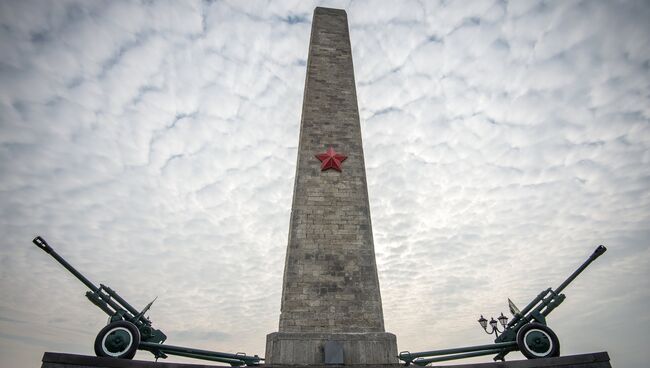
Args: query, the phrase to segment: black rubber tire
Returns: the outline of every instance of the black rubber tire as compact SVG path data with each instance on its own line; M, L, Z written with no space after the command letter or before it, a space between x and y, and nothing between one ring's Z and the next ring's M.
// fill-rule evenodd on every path
M517 334L517 344L518 348L525 357L529 359L533 359L553 357L558 357L560 354L560 345L558 337L550 328L545 325L537 323L529 323L521 328ZM528 346L529 342L537 345L535 346Z
M96 356L101 357L108 357L124 359L132 359L135 355L139 345L141 337L138 328L133 324L127 321L117 321L109 324L100 331L95 339L94 348ZM111 347L110 342L111 338L113 343ZM109 339L109 345L105 345Z

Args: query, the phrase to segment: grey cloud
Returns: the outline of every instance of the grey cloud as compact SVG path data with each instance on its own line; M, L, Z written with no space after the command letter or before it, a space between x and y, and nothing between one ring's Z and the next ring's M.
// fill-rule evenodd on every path
M150 316L179 345L263 354L264 335L276 330L311 17L314 5L348 7L376 251L387 329L397 334L400 350L424 350L488 342L475 322L479 314L494 315L506 310L506 297L522 306L544 288L558 285L599 242L610 250L567 291L568 298L548 322L562 340L564 354L608 350L619 366L638 366L650 358L638 341L647 341L648 275L650 146L648 8L643 2L421 2L397 3L277 1L264 8L249 2L136 3L132 2L2 2L0 8L0 116L0 286L2 291L0 352L12 351L3 366L35 365L45 349L92 354L91 341L105 319L83 296L84 288L29 241L39 233L93 281L109 285L138 307L159 295ZM31 331L44 331L40 339L17 350L15 343L28 341ZM65 344L55 342L63 327L70 338ZM639 317L634 323L619 316L635 314Z

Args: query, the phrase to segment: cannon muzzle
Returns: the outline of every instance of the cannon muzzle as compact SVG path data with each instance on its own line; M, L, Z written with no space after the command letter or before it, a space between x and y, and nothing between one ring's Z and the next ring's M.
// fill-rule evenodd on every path
M47 252L47 253L51 253L52 249L48 244L42 237L38 236L37 236L33 239L33 243L43 250Z
M606 252L607 248L603 245L599 245L595 250L583 264L570 276L554 291L556 294L560 294L565 287L570 283L595 260L600 256Z
M91 291L95 292L99 289L84 276L71 265L64 259L40 236L36 236L33 240L33 243L52 257L71 273L79 280L87 286Z
M595 250L591 257L589 258L592 258L594 260L603 254L607 251L607 248L603 245L599 245Z

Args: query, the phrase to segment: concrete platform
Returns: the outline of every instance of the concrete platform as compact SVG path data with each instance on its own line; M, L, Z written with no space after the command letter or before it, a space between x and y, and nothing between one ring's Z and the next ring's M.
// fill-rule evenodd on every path
M98 367L107 368L199 368L230 367L230 365L205 364L199 361L199 364L173 363L132 360L100 357L61 353L49 352L45 352L42 359L42 368L94 368Z
M229 365L193 364L157 362L116 359L60 353L45 352L42 359L42 368L198 368L229 367ZM436 367L461 368L543 368L550 367L573 368L611 368L610 359L607 352L599 352L554 358L501 362L477 363L454 365L432 365ZM326 368L349 367L336 365L294 365L290 366L270 365L262 365L258 367L279 368ZM366 367L381 368L396 368L404 366L399 364L369 365L355 365L356 368Z
M338 361L348 365L384 365L389 366L393 363L398 363L396 338L394 334L382 332L366 333L288 333L277 332L267 335L266 360L269 366L297 366L309 366L325 362L325 344L329 341L335 341L341 344L343 360Z

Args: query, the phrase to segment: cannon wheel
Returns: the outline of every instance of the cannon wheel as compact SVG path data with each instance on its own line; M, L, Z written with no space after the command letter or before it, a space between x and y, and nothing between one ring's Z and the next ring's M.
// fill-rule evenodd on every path
M556 357L560 355L560 346L558 336L548 327L538 323L529 323L521 328L517 334L517 345L522 354L529 359Z
M130 359L134 357L140 342L140 333L138 329L133 323L126 321L115 321L104 327L98 334L95 340L94 347L95 352L98 357L108 357Z

